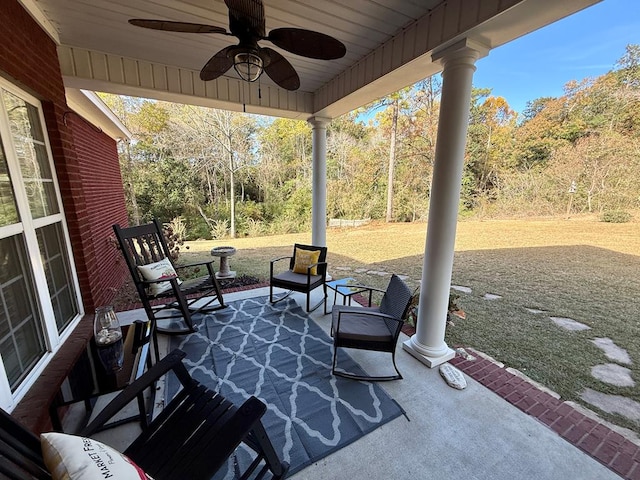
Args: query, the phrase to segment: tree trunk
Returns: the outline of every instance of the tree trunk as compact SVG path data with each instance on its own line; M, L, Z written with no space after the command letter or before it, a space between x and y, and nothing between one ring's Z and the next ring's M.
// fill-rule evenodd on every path
M132 212L132 220L135 225L139 225L141 218L134 187L132 178L133 162L131 158L130 144L127 140L125 148L126 152L127 169L129 173L126 183L129 192L129 196L131 204Z
M388 171L387 203L386 220L388 223L393 221L393 186L396 150L396 140L399 104L397 97L393 102L393 111L391 132L390 141L390 147Z

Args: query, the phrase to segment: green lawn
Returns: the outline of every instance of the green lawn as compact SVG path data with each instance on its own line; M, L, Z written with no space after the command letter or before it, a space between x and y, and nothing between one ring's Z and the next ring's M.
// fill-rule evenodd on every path
M610 362L589 340L606 336L630 353L633 363L630 367L634 380L640 383L640 223L612 224L584 219L537 220L463 221L459 222L452 283L472 288L472 294L461 294L459 301L466 313L466 318L447 328L446 341L451 346L469 346L488 354L508 366L515 368L560 394L563 399L580 402L579 394L586 387L602 392L623 395L640 402L640 387L614 387L590 377L591 367ZM374 224L354 229L331 229L327 231L330 271L334 277L353 276L363 283L384 287L388 279L370 272L392 272L408 275L414 288L420 279L426 234L426 224ZM207 257L211 246L234 245L239 251L230 260L232 270L268 280L269 259L290 253L293 242L309 243L311 236L307 234L231 239L213 242L190 242L187 257ZM591 330L569 333L552 323L548 315L567 317L590 326ZM640 432L640 425L616 416L602 414L609 420ZM485 292L501 295L502 299L490 301L483 299ZM531 314L525 307L544 309L548 314Z

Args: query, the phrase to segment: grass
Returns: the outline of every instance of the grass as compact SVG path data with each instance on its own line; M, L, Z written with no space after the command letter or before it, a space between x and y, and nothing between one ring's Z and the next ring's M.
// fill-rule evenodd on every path
M634 381L640 382L640 223L615 224L599 222L589 217L569 220L518 220L462 221L458 226L452 283L471 287L472 294L461 294L459 302L467 317L447 328L446 341L451 346L465 346L475 348L516 369L560 394L563 399L582 403L580 393L586 388L627 397L640 402L640 387L613 387L590 376L592 366L611 362L590 340L606 336L630 353L633 363L630 367ZM362 283L384 287L389 279L375 272L391 272L409 275L409 285L416 287L421 276L427 224L373 224L355 229L327 229L330 272L335 277L353 276ZM206 257L213 246L232 245L239 250L230 260L231 267L239 273L268 279L270 258L290 254L293 242L310 243L309 233L212 241L189 242L189 259ZM590 330L570 333L558 327L549 319L550 315L570 318L590 326ZM611 421L640 433L640 425L620 416L597 412ZM502 299L489 301L482 298L486 292L501 295ZM526 307L544 310L548 314L534 314L527 311Z

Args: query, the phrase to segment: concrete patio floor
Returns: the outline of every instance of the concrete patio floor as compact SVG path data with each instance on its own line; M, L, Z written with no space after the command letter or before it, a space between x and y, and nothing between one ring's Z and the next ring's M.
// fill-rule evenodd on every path
M382 387L399 403L406 413L342 449L290 477L297 480L334 479L364 480L381 479L445 479L452 478L475 479L596 479L600 480L620 478L617 474L563 438L536 418L525 413L478 382L465 375L468 385L465 390L456 390L446 385L437 369L429 369L401 349L401 343L407 336L401 334L396 359L404 380L380 383ZM137 425L130 424L98 434L100 439L117 448L134 435ZM365 370L374 371L380 367L379 354L352 350L351 355ZM225 294L225 302L268 294L268 287ZM311 316L328 334L331 315L324 316L320 307ZM130 311L117 314L124 323L144 316L144 312ZM303 307L304 295L293 293L293 297ZM166 339L161 349L167 347Z

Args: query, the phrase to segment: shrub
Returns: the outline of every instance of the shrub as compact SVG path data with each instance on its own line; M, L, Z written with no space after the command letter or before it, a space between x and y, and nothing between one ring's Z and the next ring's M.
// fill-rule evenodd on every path
M250 237L258 237L264 235L267 231L267 229L263 223L250 218L246 222L245 231L246 235Z
M229 228L228 220L215 220L212 227L211 232L212 237L214 240L221 239L225 238L227 236Z
M630 221L632 217L630 213L624 211L618 210L603 212L600 217L600 222L615 223L626 223Z

